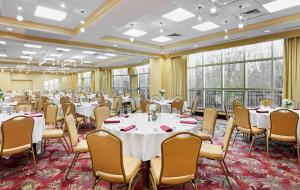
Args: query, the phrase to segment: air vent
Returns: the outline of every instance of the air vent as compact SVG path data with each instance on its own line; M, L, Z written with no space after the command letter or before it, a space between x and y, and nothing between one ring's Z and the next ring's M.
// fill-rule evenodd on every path
M171 33L173 34L169 34L168 36L173 37L179 37L183 35L176 33Z
M258 9L252 9L254 10L250 10L242 13L244 15L258 14L262 14L261 13Z

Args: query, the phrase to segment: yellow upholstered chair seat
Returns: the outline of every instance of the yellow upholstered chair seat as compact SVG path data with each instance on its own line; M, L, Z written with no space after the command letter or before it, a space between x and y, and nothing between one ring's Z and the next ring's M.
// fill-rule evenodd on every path
M282 135L272 134L270 137L270 131L268 131L268 138L272 138L271 139L280 141L285 142L296 142L296 137L294 136L288 136Z
M41 137L46 138L52 138L63 137L63 130L61 129L50 129L48 130L44 130L43 132L43 136Z
M200 151L200 157L202 157L212 159L222 159L223 157L223 153L222 146L213 144L203 143L202 144Z
M150 163L151 167L151 171L152 175L156 181L157 184L159 181L161 169L161 164L162 162L161 157L157 157L150 160L152 161ZM162 182L164 184L179 184L184 183L190 179L195 177L193 176L195 175L186 175L188 176L172 177L162 177L161 183Z
M126 178L126 183L129 183L131 179L139 170L141 163L141 162L138 158L130 157L123 157L123 162L124 170ZM105 180L116 183L122 183L124 182L123 177L123 175L118 175L110 174L98 171L97 170L96 175Z
M201 137L202 140L211 140L213 136L210 134L202 131L198 131L197 134L197 135Z
M256 127L257 126L251 126L252 132L252 134L258 134L266 132L265 131L265 129ZM244 133L250 133L250 129L243 128L241 127L237 127L238 130Z
M18 153L23 152L31 148L31 144L28 144L24 145L17 147L5 149L4 148L2 154L5 155L10 155ZM0 145L0 151L2 147L2 146L1 142Z
M80 152L81 153L88 152L88 148L87 141L86 140L82 140L74 147L73 148L74 152Z

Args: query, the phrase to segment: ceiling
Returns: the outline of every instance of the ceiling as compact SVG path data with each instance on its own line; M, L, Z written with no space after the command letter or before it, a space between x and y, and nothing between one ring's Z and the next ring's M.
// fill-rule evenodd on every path
M6 45L0 45L0 54L7 54L6 58L1 58L2 65L7 61L11 62L4 67L15 66L22 61L19 56L24 55L21 51L32 51L36 52L29 64L23 60L23 64L30 65L32 70L42 67L55 67L59 70L64 67L73 72L77 72L98 67L114 67L140 63L152 57L223 43L281 32L300 28L300 5L272 13L265 9L263 5L275 0L215 0L214 4L211 0L121 0L87 0L83 1L77 0L0 0L0 40L5 41ZM62 22L39 18L34 16L36 6L43 6L67 12L66 18ZM180 22L174 22L162 16L178 8L182 8L195 16ZM130 29L144 30L147 34L140 37L134 37L134 41L130 41L130 37L122 34ZM207 20L219 26L214 29L200 32L192 27L207 22ZM51 57L50 54L60 54L53 66L53 62L49 61L39 65L46 58ZM151 40L162 35L172 39L163 43ZM43 47L38 49L24 47L24 43L39 44ZM85 56L81 59L76 59L66 66L64 60L72 60L74 56ZM82 25L80 20L85 20L85 32L81 33L77 31ZM68 48L71 52L60 52L55 49L59 47ZM17 22L15 18L20 13L24 18L24 22ZM217 10L216 14L211 14L210 10L214 5ZM246 26L241 29L237 29L240 22ZM242 14L242 20L239 19L240 14L250 11L255 13ZM86 54L82 51L93 51L95 54ZM98 55L108 57L105 59L97 59ZM22 12L18 12L17 6L22 6ZM112 53L117 56L105 56L106 53ZM167 36L175 33L181 36ZM66 8L60 7L63 2ZM290 19L288 15L296 15ZM224 35L228 35L228 39L224 39ZM203 20L197 20L200 15ZM227 29L228 33L223 32Z

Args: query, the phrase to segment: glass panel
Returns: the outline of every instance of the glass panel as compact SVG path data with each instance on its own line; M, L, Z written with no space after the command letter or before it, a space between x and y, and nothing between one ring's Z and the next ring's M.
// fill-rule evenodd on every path
M204 107L203 102L204 102L203 99L203 90L194 90L190 89L192 90L188 90L188 100L189 106L192 106L192 103L195 97L199 96L199 99L197 107Z
M212 51L203 53L203 64L212 64L221 63L221 55L222 51L220 50L216 50L218 51Z
M205 87L203 85L203 67L195 67L197 68L192 68L188 69L189 83L189 88L201 88Z
M276 40L278 41L274 41L273 44L273 57L283 57L284 50L283 49L284 44L283 40Z
M223 108L222 101L222 91L207 90L206 92L205 90L205 107L214 107L218 109L222 109Z
M224 94L224 102L226 105L228 111L231 110L233 110L232 104L235 99L237 99L243 102L244 102L244 92L242 91L225 91Z
M283 87L283 59L278 59L280 60L274 60L274 76L275 88L278 88L282 89Z
M193 54L189 56L188 61L188 67L192 67L202 65L202 53L197 53L199 54Z
M249 91L245 92L247 93L247 106L250 107L259 107L260 105L260 101L267 98L271 99L272 98L272 94L271 91Z
M229 62L233 62L242 61L244 58L244 47L236 47L234 48L230 48L222 50L222 62L224 63Z
M228 64L224 65L224 87L227 88L243 88L244 86L244 65L243 63L239 63L237 64Z
M205 67L205 87L208 88L221 88L221 65L216 65L218 66L211 66Z
M271 49L272 51L271 46L272 42L266 42L264 43L254 44L246 46L245 47L245 56L246 60L259 59L267 58L271 58Z
M128 68L123 68L121 69L113 69L112 71L112 75L127 75L128 73Z
M260 61L258 62L250 62L246 63L247 65L247 88L271 88L272 83L271 66L271 61Z

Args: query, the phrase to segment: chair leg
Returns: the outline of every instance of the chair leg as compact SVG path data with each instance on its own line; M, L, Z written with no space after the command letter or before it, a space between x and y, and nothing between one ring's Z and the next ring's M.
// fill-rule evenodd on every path
M228 183L231 190L232 190L232 186L231 185L227 174L224 168L224 166L223 166L221 161L219 161L220 164L224 174Z
M269 138L267 136L266 142L267 156L268 159L269 157Z
M70 148L69 144L66 139L64 135L63 138L68 148L68 150L71 150L71 146Z
M227 173L229 176L229 171L225 162L225 160L222 160L222 162L225 167Z
M62 138L57 138L58 142L60 142L63 146L68 155L69 155L69 153L66 147L61 139Z
M77 160L78 156L79 158L79 153L75 153L75 155L69 168L66 174L65 179L67 179L68 175L71 170L71 169L75 164Z
M35 156L34 150L32 147L31 150L33 160L35 172L37 170L37 166Z
M97 178L96 176L93 184L93 189L95 189L95 187L99 181L96 180L98 180L98 176Z
M248 154L250 154L251 150L255 140L256 134L255 134L252 139L252 141ZM249 140L251 136L249 133Z
M197 185L196 185L196 181L192 179L190 181L193 186L195 190L197 190ZM184 184L184 185L186 185ZM184 186L184 187L186 187Z
M236 129L236 133L233 139L232 146L233 146L237 135L239 131L237 130L239 129Z
M110 181L110 190L114 189L113 188L113 185Z
M296 144L296 149L297 149L297 157L298 157L298 162L300 166L300 147L298 147L298 145ZM297 142L296 142L297 143Z

